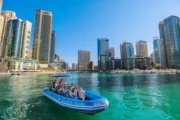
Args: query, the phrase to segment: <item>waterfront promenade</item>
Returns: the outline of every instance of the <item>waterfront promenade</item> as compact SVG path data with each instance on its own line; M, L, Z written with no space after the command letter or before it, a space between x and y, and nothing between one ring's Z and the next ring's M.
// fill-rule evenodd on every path
M86 73L90 72L103 73L109 73L124 74L180 74L180 70L172 69L157 69L143 70L137 69L133 69L131 70L119 70L103 71L96 71L98 70L91 71L93 70L89 71L77 71L75 72ZM21 73L21 75L27 75L42 74L56 74L61 73L63 72L55 71L32 71L30 72L15 72L17 73ZM0 72L0 75L10 75L13 73L9 72ZM73 71L68 71L71 72Z
M44 71L34 72L30 71L32 72L0 72L0 75L12 75L13 73L17 73L18 74L19 73L21 75L29 75L42 74L57 74L61 72L53 71Z
M173 74L180 73L180 70L172 69L153 69L143 70L137 69L133 69L131 70L109 70L105 71L97 70L88 70L78 71L74 70L76 71L72 70L69 70L69 72L73 72L88 73L94 73L92 72L101 73L112 73L127 74L144 74L142 73L146 74L144 73L148 74L146 73L150 74L154 73L152 74Z

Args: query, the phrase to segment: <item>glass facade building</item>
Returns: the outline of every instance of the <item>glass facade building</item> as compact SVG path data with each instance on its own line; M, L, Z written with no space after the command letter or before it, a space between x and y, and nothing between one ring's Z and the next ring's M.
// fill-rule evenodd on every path
M123 65L123 68L129 68L129 64L128 59L130 59L133 55L134 57L134 49L133 44L126 41L125 41L121 44L120 45L120 49L121 57Z
M115 51L114 47L109 47L108 52L110 58L115 58Z
M122 69L123 68L122 64L122 60L120 59L114 58L109 59L106 63L107 69L109 70L113 70Z
M2 12L2 8L3 0L0 0L0 16Z
M51 46L50 59L50 63L53 63L55 58L54 55L55 57L55 45L56 39L56 35L55 31L52 31L51 40Z
M133 56L133 57L129 59L129 68L132 69L145 69L152 68L152 58L148 57L143 57Z
M97 49L98 53L98 69L106 70L106 62L109 58L108 50L109 48L109 39L105 38L98 38L97 41L97 45L98 51Z
M162 57L161 61L162 59L161 64L162 66L167 67L167 57L166 52L167 54L166 49L165 43L164 32L164 23L162 20L159 24L159 28L160 38L160 42L161 50L160 48L161 55L161 59Z
M159 26L160 36L160 41L164 41L161 43L164 45L162 49L162 50L164 53L161 54L166 54L162 56L165 57L167 67L171 68L172 67L176 67L180 65L180 25L179 18L175 16L171 16L163 20L163 22L160 22Z
M161 48L160 41L159 37L154 37L153 40L153 47L154 51L155 63L160 64L162 64L162 57L161 54L162 56L161 52Z
M50 56L51 42L52 26L52 13L50 12L45 11L41 10L36 10L35 21L34 34L33 51L32 58L36 60L39 60L41 64L42 63L46 64L50 63Z
M8 22L6 34L5 40L3 46L3 57L22 57L23 47L23 41L24 25L23 21L19 19L14 19L16 20L11 20Z

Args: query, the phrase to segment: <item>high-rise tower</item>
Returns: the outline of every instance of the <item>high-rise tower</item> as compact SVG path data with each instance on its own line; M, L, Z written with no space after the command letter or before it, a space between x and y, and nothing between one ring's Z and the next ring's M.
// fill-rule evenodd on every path
M41 61L39 62L41 63L50 63L51 40L52 30L52 13L50 12L45 11L41 10L36 10L35 19L34 37L33 48L33 53L32 55L33 59Z
M109 46L109 39L105 38L98 38L97 41L98 55L98 69L101 69L106 70L106 61L108 60L109 56L108 52Z
M148 53L147 42L142 40L140 40L140 41L136 43L136 54L137 56L148 57Z
M120 48L121 58L123 62L123 67L125 68L129 68L129 64L128 60L133 56L134 56L134 48L132 43L125 41L121 44L120 43Z

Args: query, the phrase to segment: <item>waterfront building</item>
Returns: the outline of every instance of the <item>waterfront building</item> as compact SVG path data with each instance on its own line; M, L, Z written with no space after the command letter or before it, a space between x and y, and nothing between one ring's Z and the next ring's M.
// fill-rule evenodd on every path
M55 59L55 56L54 58L55 54L55 45L56 39L56 35L55 31L52 31L51 39L51 43L50 54L50 63L53 63Z
M30 41L31 33L32 23L26 20L24 22L23 20L24 26L23 34L22 47L22 58L26 59L29 58L29 53Z
M32 50L29 50L28 57L28 59L32 59Z
M68 70L69 68L69 64L67 63L65 63L65 69Z
M122 60L123 68L127 68L125 69L129 68L128 58L129 60L133 55L134 57L134 48L132 43L125 41L124 42L120 44L120 48L121 58Z
M66 69L67 67L66 66L66 62L63 60L62 60L58 63L60 63L61 68Z
M2 38L3 34L2 36L3 32L4 20L4 18L1 14L0 17L0 58L2 55L2 51L3 47L2 49L3 45L3 41Z
M2 52L3 46L3 42L0 42L0 59L2 56Z
M155 62L155 57L153 51L150 55L150 56L152 59L153 65Z
M166 61L167 67L172 68L172 67L176 67L180 65L180 22L179 17L175 16L170 16L166 18L162 21L164 22L160 22L159 26L160 36L161 40L163 40L164 46L163 52L165 52Z
M12 68L9 68L13 71L37 71L37 70L39 63L37 60L29 60L21 58L12 58Z
M113 70L122 69L123 68L122 59L116 58L113 58L109 59L106 63L108 71L109 70Z
M77 64L76 63L72 63L72 70L77 70Z
M90 56L90 51L80 50L78 52L78 70L89 70Z
M139 56L148 57L148 50L147 45L147 41L141 40L137 42L136 45L136 55Z
M62 69L68 70L69 68L69 64L67 63L63 60L59 61L61 62L56 62L54 63L59 63Z
M151 69L152 67L152 58L148 57L132 56L134 57L132 57L128 60L129 62L129 68L132 69Z
M61 67L62 63L61 65L60 61L55 61L55 62L48 64L55 70L59 70L63 67Z
M5 57L12 57L25 58L23 59L28 58L29 55L28 55L30 43L30 38L31 28L32 24L28 21L23 21L20 19L15 19L13 20L9 20L8 25L7 23L7 28L5 40L4 39L3 45L2 56Z
M5 39L3 43L3 51L2 56L5 57L22 57L22 48L23 38L24 24L22 20L21 19L18 19L14 20L10 20L7 25L7 28L6 35Z
M165 38L164 33L164 23L162 20L159 24L159 28L160 38L160 42L161 50L160 48L161 54L161 59L162 57L161 61L162 59L161 63L162 61L161 65L165 67L167 67L167 53L166 55L167 52L166 51L165 40L164 36Z
M108 50L109 58L115 58L115 51L114 47L109 47Z
M8 11L2 11L2 16L0 18L0 24L2 24L2 26L0 26L0 38L1 36L0 41L0 42L4 42L6 34L7 29L7 25L9 21L10 20L17 19L16 14L15 12L7 10Z
M32 58L41 62L42 63L49 63L50 61L50 55L51 43L52 27L52 13L50 12L45 11L41 10L36 10L35 19L34 35L33 48L33 53Z
M60 61L60 56L56 54L55 55L55 60L56 62Z
M3 42L2 38L3 40L3 35L4 23L4 18L1 14L0 16L0 42Z
M94 70L94 62L92 61L90 61L90 70Z
M2 8L3 0L0 0L0 16L2 12Z
M109 48L109 39L105 38L98 38L97 41L98 55L98 68L104 70L106 70L106 62L109 58L108 50Z
M160 64L162 64L161 49L160 41L159 37L153 37L153 45L154 53L155 63Z

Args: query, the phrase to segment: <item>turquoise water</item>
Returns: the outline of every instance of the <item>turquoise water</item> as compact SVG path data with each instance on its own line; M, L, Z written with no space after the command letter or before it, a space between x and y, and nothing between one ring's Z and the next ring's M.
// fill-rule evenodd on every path
M95 73L91 74L87 73L70 73L71 77L68 81L79 86L81 86L86 90L93 91L102 95L108 98L110 104L107 110L101 113L92 116L72 111L59 106L41 94L41 88L48 86L51 82L51 75L39 75L9 76L0 76L0 120L85 120L150 120L180 120L180 75L172 74L167 75L145 74L136 75L128 74L99 74Z

